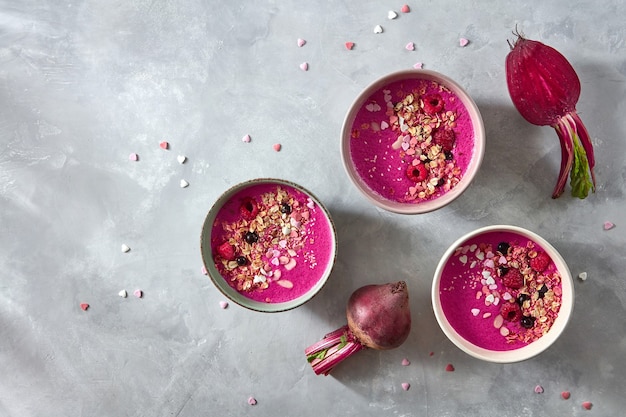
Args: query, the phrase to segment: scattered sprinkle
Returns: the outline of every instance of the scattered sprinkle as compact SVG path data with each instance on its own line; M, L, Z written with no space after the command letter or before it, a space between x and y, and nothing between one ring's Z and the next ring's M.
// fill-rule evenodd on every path
M143 291L139 289L136 289L133 293L133 295L137 298L142 298L143 296Z
M298 37L297 42L298 47L301 47L305 45L306 44L306 40L299 38Z
M247 134L242 138L242 142L247 143L249 143L251 140L251 138L249 134Z
M447 363L446 369L445 367L446 372L454 372L455 370L454 366L450 363L448 365Z
M534 392L538 394L540 394L544 393L544 390L542 386L540 385L536 385L534 389Z
M605 221L603 225L604 230L609 230L615 227L615 224L609 221Z
M304 71L308 71L309 66L307 62L302 62L304 63L301 63L299 67L300 67L300 69Z
M121 247L121 251L124 253L126 253L130 251L130 247L125 244L122 244Z
M129 159L132 161L138 161L139 158L137 154L136 153L132 153L129 155Z
M429 356L432 356L430 357L434 356L434 352L432 350L429 354Z
M381 25L376 25L374 29L374 33L377 34L383 33L383 29Z
M587 272L581 272L578 276L578 277L581 281L585 281L587 278Z
M257 400L253 397L249 397L247 401L249 405L253 405L253 406L257 404Z
M409 13L410 11L410 7L406 4L402 6L401 11L403 13Z
M409 51L414 51L415 49L415 44L412 42L410 42L406 44L405 49Z
M569 391L564 391L561 393L561 397L565 400L568 400L569 399L571 395Z
M417 69L421 69L423 68L423 64L424 63L418 62L413 65L413 68Z
M164 149L165 150L169 149L169 143L167 141L163 141L159 143L160 148Z
M178 155L177 157L177 161L181 164L184 164L185 163L187 159L186 156L182 155Z
M89 307L90 307L88 303L82 303L81 302L80 307L83 311L87 311Z
M401 366L406 366L410 365L410 361L406 358L404 358L401 363L403 365Z
M346 49L351 50L354 48L355 44L354 42L346 42L345 45Z
M280 143L277 143L273 145L273 147L274 151L279 152L281 150L282 146Z
M201 273L204 275L208 275L208 270L207 272L206 266L203 265L201 269Z
M463 37L459 39L459 45L462 47L464 47L469 44L469 40Z
M473 308L472 307L471 312L473 316L478 316L478 315L480 312L481 311L477 308Z
M180 186L181 188L185 188L189 186L189 184L186 180L182 179L181 181L180 179Z
M410 388L410 384L406 382L402 383L401 385L403 389L403 390L408 391Z
M587 401L586 401L582 403L582 407L587 410L591 410L591 409L593 405L591 402Z
M388 19L392 20L397 18L398 16L398 15L395 11L391 10L390 10L387 15Z
M126 290L123 290L119 291L118 295L123 298L126 298L127 296L128 295Z
M229 303L225 301L221 301L219 302L220 308L224 309L228 308L229 304Z

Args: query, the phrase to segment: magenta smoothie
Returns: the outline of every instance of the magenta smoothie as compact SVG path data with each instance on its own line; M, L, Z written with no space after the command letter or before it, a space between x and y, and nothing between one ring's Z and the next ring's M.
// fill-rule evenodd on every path
M216 268L233 289L253 300L270 303L279 303L292 300L304 294L314 286L323 275L332 259L334 232L325 212L305 193L288 185L272 183L259 183L240 190L227 201L217 214L211 231L211 247Z
M369 188L388 200L406 203L417 203L437 198L454 188L464 175L471 160L474 143L473 125L467 110L459 97L439 83L429 80L412 79L397 81L375 92L363 103L353 122L350 143L350 155L356 171Z
M440 286L440 298L443 311L451 326L466 340L482 348L498 351L517 349L535 341L548 332L557 316L561 305L561 277L553 261L539 245L522 236L513 233L494 231L470 239L457 248L442 271Z

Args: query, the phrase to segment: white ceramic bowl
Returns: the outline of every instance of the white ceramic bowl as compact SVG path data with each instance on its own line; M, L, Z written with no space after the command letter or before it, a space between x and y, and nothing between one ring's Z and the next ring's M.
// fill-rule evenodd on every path
M337 244L335 228L328 211L314 195L299 185L281 179L255 179L238 184L222 194L209 211L205 219L201 234L201 254L207 272L215 286L230 300L249 309L262 312L278 312L296 308L313 298L325 284L330 275L336 258ZM266 203L262 196L278 195L278 188L287 193L287 198L295 198L299 203L290 204L286 213L282 213L282 202ZM257 217L253 215L245 222L239 209L252 197L260 210ZM224 243L234 251L235 259L229 261L216 249ZM257 239L252 243L245 240L245 236L253 227ZM237 283L247 282L253 284L252 291L237 287ZM246 261L243 265L236 264L240 257ZM262 214L274 210L274 216ZM263 225L259 226L258 218L263 218ZM265 282L268 288L258 289Z
M445 206L461 195L473 180L482 162L485 145L485 130L478 107L461 86L447 76L428 70L403 70L383 76L364 89L352 104L343 122L341 141L341 151L343 164L351 181L363 195L375 205L388 211L405 214L416 214L429 212ZM456 146L451 152L462 173L461 179L448 191L442 192L444 186L440 183L434 196L406 201L405 195L413 196L418 194L416 182L411 183L406 173L413 158L398 138L401 131L394 128L394 123L387 111L390 102L393 106L403 99L420 80L429 85L434 83L448 90L441 94L445 103L444 113L448 110L457 110L453 121L458 126L453 129L457 135ZM433 95L425 90L423 95L413 96L427 98ZM457 96L451 101L447 100L452 96Z
M496 225L477 229L461 237L449 247L441 259L436 270L432 287L432 303L436 318L444 334L460 349L472 356L490 362L507 363L525 360L542 352L554 343L564 330L569 320L574 305L574 292L571 274L564 260L554 247L537 234L519 227L506 225ZM502 350L507 344L501 328L494 326L495 319L507 301L504 294L508 293L517 299L516 292L525 292L532 296L540 286L531 282L540 280L542 276L555 271L560 275L560 307L556 318L547 320L552 324L544 335L529 343L518 343L514 349ZM537 252L545 251L553 261L549 269L541 273L531 270L535 277L531 279L526 275L525 282L526 286L517 290L506 287L496 271L500 265L500 253L492 250L494 257L490 256L486 247L480 244L488 244L496 248L501 241L511 242L516 241L523 245L530 240L535 243ZM546 325L535 319L530 330L521 326L521 321L504 321L502 326L513 333L525 334ZM552 293L546 293L540 300L545 304L557 293L559 285L551 278L546 278L547 286ZM521 309L523 316L532 316L536 309L527 305ZM487 298L490 293L496 293L497 302L489 303ZM508 262L501 265L515 270L514 266ZM488 271L495 282L487 281L489 275L482 272ZM494 269L488 262L489 258L494 261ZM497 285L496 289L490 290L488 285Z

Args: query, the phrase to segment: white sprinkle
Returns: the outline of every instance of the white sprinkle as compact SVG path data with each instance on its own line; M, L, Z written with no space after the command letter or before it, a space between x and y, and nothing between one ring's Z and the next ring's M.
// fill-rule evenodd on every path
M459 257L459 261L464 265L467 263L468 259L466 255L463 255Z
M184 164L187 159L186 156L182 155L178 155L177 157L177 161L181 164Z
M587 278L587 272L581 272L578 276L579 279L583 281L585 281Z
M383 33L383 29L381 25L376 25L374 29L374 33L377 34Z
M185 188L189 186L189 184L186 180L182 179L180 182L180 186L181 188Z
M398 15L395 11L391 10L390 9L387 16L389 20L397 19Z
M266 277L265 277L261 275L255 275L253 279L253 283L261 283L266 282Z
M225 301L221 301L219 302L220 308L224 309L228 308L229 305L228 302Z
M121 247L121 251L124 253L126 253L130 251L130 247L125 244L122 244Z
M478 316L478 315L480 312L481 311L477 308L473 308L472 307L471 312L473 316Z
M121 290L118 294L120 297L124 298L128 297L126 296L128 295L126 290Z
M485 303L489 303L490 304L494 302L495 298L496 297L492 294L488 294L485 299Z
M512 299L512 295L508 292L505 292L502 297L505 301L507 301L511 299Z

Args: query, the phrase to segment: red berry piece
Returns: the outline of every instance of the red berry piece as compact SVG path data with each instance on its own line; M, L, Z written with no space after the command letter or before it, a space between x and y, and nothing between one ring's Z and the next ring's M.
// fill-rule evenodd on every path
M451 129L440 128L435 131L433 135L433 139L435 143L441 146L444 152L448 152L452 150L454 146L456 138L453 130Z
M425 165L421 163L417 165L409 165L406 171L406 174L409 179L414 182L422 182L428 178L428 171Z
M501 316L506 320L510 322L515 322L519 321L522 317L522 312L519 305L516 303L507 302L507 303L502 304L500 312Z
M224 259L231 261L235 259L235 252L234 248L230 243L226 242L225 242L218 246L216 250L218 255Z
M251 197L246 197L242 202L240 208L240 213L245 220L251 220L255 219L259 211L258 203Z
M511 268L502 276L503 284L507 287L513 289L521 289L524 285L524 278L518 269Z
M540 252L535 258L531 259L530 264L531 268L537 272L542 272L547 269L548 265L550 264L551 260L548 254L544 252Z
M431 115L435 114L443 110L444 106L444 102L442 98L439 94L432 94L427 96L423 98L424 107L424 111Z

